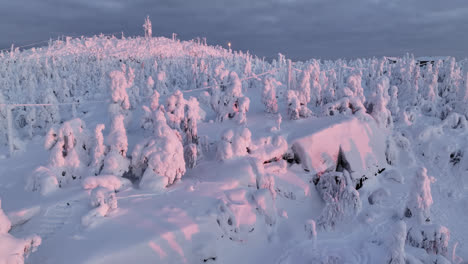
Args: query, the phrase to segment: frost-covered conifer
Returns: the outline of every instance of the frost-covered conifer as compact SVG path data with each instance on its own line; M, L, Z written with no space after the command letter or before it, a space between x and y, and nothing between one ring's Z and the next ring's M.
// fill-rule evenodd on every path
M201 111L197 98L192 97L186 102L185 109L185 113L183 123L183 131L185 135L185 139L184 141L186 145L193 143L198 144L198 133L197 122L201 119L200 112Z
M179 133L170 128L167 124L163 110L159 108L154 114L154 132L153 136L136 145L132 153L132 170L137 178L141 178L140 185L141 188L156 190L162 190L182 177L186 170L186 166L184 158L184 150Z
M167 98L165 106L166 112L166 116L167 122L170 127L179 131L181 130L182 121L183 121L185 113L185 109L186 101L183 97L183 93L179 90L176 90L172 95Z
M269 113L275 113L278 111L278 107L276 95L276 88L280 83L273 78L269 77L265 78L262 93L262 102L265 106L265 111Z
M56 178L56 179L60 188L70 183L75 180L83 178L87 172L87 167L91 159L90 155L91 149L91 144L88 130L87 130L84 122L79 119L74 119L64 123L60 128L58 126L51 128L46 136L45 144L45 148L50 151L50 157L49 164L47 167L47 172L43 170L36 171L31 177L33 182L40 184L39 178L49 180L49 178L44 176L49 175ZM41 189L31 185L29 189Z
M421 166L416 173L416 179L411 192L411 195L408 202L408 208L410 211L412 216L415 216L417 220L421 223L423 223L430 218L430 207L432 206L433 202L431 191L431 183L435 182L435 178L427 175L427 169Z
M155 84L155 83L152 77L150 76L149 76L146 83L146 91L145 96L152 96Z
M147 39L152 37L152 26L151 22L149 18L149 16L147 16L145 20L145 24L144 22L143 26L145 33L145 38L147 38Z
M387 108L388 103L390 99L388 91L389 89L389 79L385 76L381 76L376 82L374 90L369 99L366 103L367 105L367 110L380 126L385 128L393 126L393 121L391 113Z
M221 161L244 156L251 152L253 145L251 141L251 133L248 128L244 127L245 128L240 128L235 131L230 129L223 132L221 139L217 147L217 158Z
M156 90L161 94L166 95L170 92L169 91L166 82L167 77L165 72L161 70L157 73L156 87L155 85Z
M102 170L103 169L105 156L107 153L107 148L104 144L103 129L104 131L105 127L104 124L98 124L95 129L94 145L93 154L93 160L91 164L92 172L93 170L94 175L98 175Z
M123 176L123 174L129 170L130 163L127 157L128 143L126 131L124 123L124 115L117 115L113 117L109 134L107 138L107 145L109 146L109 150L104 160L104 166L102 172L104 174L108 174L118 176Z
M244 96L240 98L239 97L238 103L239 107L239 111L236 116L237 122L237 123L241 125L245 125L247 122L247 113L249 110L250 104L250 100L248 97Z
M129 98L128 91L133 85L134 79L133 69L129 68L128 74L126 66L122 63L121 71L112 71L109 75L111 79L111 94L112 102L109 106L109 112L113 115L117 115L121 114L128 115L128 111L131 107Z

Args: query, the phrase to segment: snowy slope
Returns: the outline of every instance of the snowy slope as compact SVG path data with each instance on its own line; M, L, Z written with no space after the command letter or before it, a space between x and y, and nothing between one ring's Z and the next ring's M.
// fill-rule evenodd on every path
M468 232L465 227L468 220L468 161L466 155L468 77L466 64L450 58L420 67L413 57L327 61L290 62L282 55L271 63L252 56L198 43L158 38L118 38L101 36L52 42L47 48L0 53L0 152L0 263L30 263L288 263L461 263L468 258ZM11 130L7 130L9 108L11 112Z

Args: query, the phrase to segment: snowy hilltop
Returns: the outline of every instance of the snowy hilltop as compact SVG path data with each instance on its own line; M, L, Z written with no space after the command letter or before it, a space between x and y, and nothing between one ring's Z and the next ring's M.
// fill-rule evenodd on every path
M293 62L282 55L270 62L246 53L210 46L203 40L183 41L152 36L151 23L147 18L144 37L95 36L51 41L47 47L24 50L13 49L0 55L0 263L260 263L461 263L468 258L468 154L468 62L448 57L390 57L350 60Z

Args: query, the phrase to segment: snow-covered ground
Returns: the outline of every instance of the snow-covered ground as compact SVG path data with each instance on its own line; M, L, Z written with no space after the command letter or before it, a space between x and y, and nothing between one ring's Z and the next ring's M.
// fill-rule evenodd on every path
M150 31L145 38L92 37L51 42L48 47L0 54L0 263L73 263L347 263L463 263L468 257L468 151L468 64L449 57L420 66L413 57L326 61L291 62L281 55L271 63L253 56L199 43L151 37Z

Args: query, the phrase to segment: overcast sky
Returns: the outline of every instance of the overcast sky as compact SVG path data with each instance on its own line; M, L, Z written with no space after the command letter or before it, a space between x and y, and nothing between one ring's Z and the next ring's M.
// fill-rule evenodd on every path
M13 42L17 46L43 41L63 35L86 36L101 33L123 32L128 36L143 35L143 24L145 16L149 15L153 25L153 36L169 36L175 31L182 40L192 39L198 36L207 38L209 44L228 46L226 42L232 42L232 49L248 51L260 57L273 58L280 52L295 60L313 58L329 59L379 56L400 56L408 52L413 53L417 56L430 55L450 55L459 58L468 57L468 0L262 0L0 0L0 49L9 48Z

